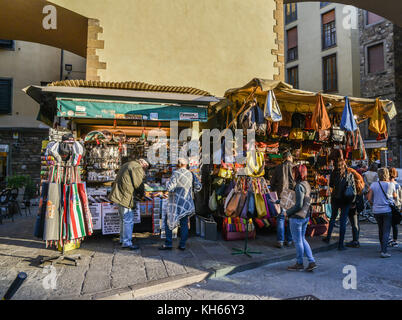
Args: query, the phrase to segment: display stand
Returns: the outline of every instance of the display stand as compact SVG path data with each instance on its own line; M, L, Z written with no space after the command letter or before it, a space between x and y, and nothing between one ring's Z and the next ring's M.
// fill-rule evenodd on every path
M251 251L248 247L248 230L249 222L248 224L249 218L247 218L246 221L246 227L245 236L244 249L234 248L232 248L232 255L237 255L244 254L251 258L252 257L251 254L262 254L262 252L256 251Z
M65 260L69 261L74 262L75 266L78 266L78 260L81 260L81 256L79 254L70 256L66 256L65 253L65 247L64 245L62 251L61 255L43 258L40 263L40 264L44 264L46 262L51 261L51 264L57 263L62 261Z

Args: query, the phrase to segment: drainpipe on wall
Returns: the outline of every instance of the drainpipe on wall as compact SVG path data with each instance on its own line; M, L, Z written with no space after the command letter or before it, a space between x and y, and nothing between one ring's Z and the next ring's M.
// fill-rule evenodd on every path
M61 54L60 69L60 81L63 81L63 73L64 57L64 51L65 50L61 49Z

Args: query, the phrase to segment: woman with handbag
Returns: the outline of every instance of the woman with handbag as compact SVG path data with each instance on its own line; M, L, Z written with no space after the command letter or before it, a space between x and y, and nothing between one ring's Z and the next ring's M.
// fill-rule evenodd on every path
M391 199L387 195L387 193L392 194L395 190L394 191L395 185L389 182L389 172L387 168L379 168L378 173L379 181L371 183L370 189L367 196L372 206L373 213L378 225L379 234L379 238L381 246L381 258L387 258L391 256L387 251L389 237L391 229L392 221L392 216Z
M345 161L339 157L337 160L334 160L334 169L331 174L330 177L329 185L332 190L331 197L331 207L332 211L327 236L322 240L328 244L330 241L335 222L340 210L341 211L340 218L340 232L338 246L338 250L347 250L344 244L344 240L346 231L346 224L351 206L355 200L356 194L356 189L353 174L348 171Z
M307 177L307 169L305 165L299 165L293 168L294 176L296 183L295 191L296 197L296 202L294 206L287 210L285 214L289 219L290 230L295 244L297 255L297 260L295 265L287 267L289 271L300 271L304 270L303 259L305 253L307 257L309 264L305 271L312 271L317 268L314 257L313 257L311 248L305 238L305 234L310 217L310 207L311 199L310 201L311 188L308 182L306 181Z

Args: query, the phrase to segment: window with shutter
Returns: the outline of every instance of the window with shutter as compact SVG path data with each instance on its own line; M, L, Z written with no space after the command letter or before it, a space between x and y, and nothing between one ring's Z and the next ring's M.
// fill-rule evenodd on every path
M385 70L384 61L384 48L383 43L379 43L381 44L374 45L367 48L368 73L375 73L382 72Z
M370 12L366 12L366 25L369 25L374 24L383 20L384 20L384 18L380 16Z
M332 10L322 15L322 45L323 49L326 49L332 47L336 45L336 31L335 14L335 10Z
M293 61L298 59L298 42L297 27L287 30L287 61Z
M335 92L338 90L337 83L337 63L336 54L335 54L323 58L323 88L324 92Z
M287 69L287 83L291 84L294 88L298 89L299 87L298 70L298 66L295 67Z
M12 79L4 79L0 78L0 114L11 114L12 102Z

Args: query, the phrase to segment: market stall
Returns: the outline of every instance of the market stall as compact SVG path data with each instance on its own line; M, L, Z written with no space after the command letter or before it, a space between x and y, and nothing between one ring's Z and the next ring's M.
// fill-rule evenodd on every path
M272 170L283 161L282 155L286 150L292 153L295 163L307 165L308 171L308 180L313 189L312 196L310 225L307 232L310 236L326 233L330 208L329 175L332 168L331 158L340 155L349 161L363 161L368 159L358 125L365 121L369 121L369 130L376 134L379 141L387 141L387 117L392 120L396 114L394 102L388 100L356 98L298 90L283 82L255 78L243 87L226 90L225 98L211 110L209 120L210 126L219 126L223 131L241 129L245 139L248 129L255 130L254 154L250 152L250 144L246 148L247 162L242 166L248 169L247 177L237 175L242 165L223 162L214 168L214 176L209 202L210 210L223 220L223 231L226 239L238 238L244 236L244 227L248 218L253 217L254 225L260 228L274 226L281 207L273 205L271 201L280 197L286 202L286 195L281 196L271 191L269 186ZM249 236L255 237L254 229L251 224ZM251 153L254 158L250 159Z
M76 80L57 82L45 87L31 86L23 90L41 105L38 119L51 126L49 140L43 142L42 165L41 172L43 183L47 183L59 161L50 147L55 143L63 144L63 137L70 133L81 146L81 153L72 148L72 158L79 157L81 162L76 166L76 176L85 187L94 230L106 235L120 233L120 223L117 207L108 200L108 195L119 168L127 160L127 156L133 153L139 158L147 159L148 151L165 138L166 146L169 155L166 162L152 163L151 169L147 171L145 185L146 197L139 202L136 218L136 232L141 231L157 234L161 232L162 219L167 205L166 183L175 167L174 159L170 155L173 147L172 140L177 142L176 148L180 149L192 141L198 141L200 123L208 121L208 107L220 100L204 91L188 87L156 86L135 82L113 83ZM199 175L199 156L190 159L190 170ZM191 135L180 141L180 133L185 129L190 129ZM148 139L151 132L156 139Z

